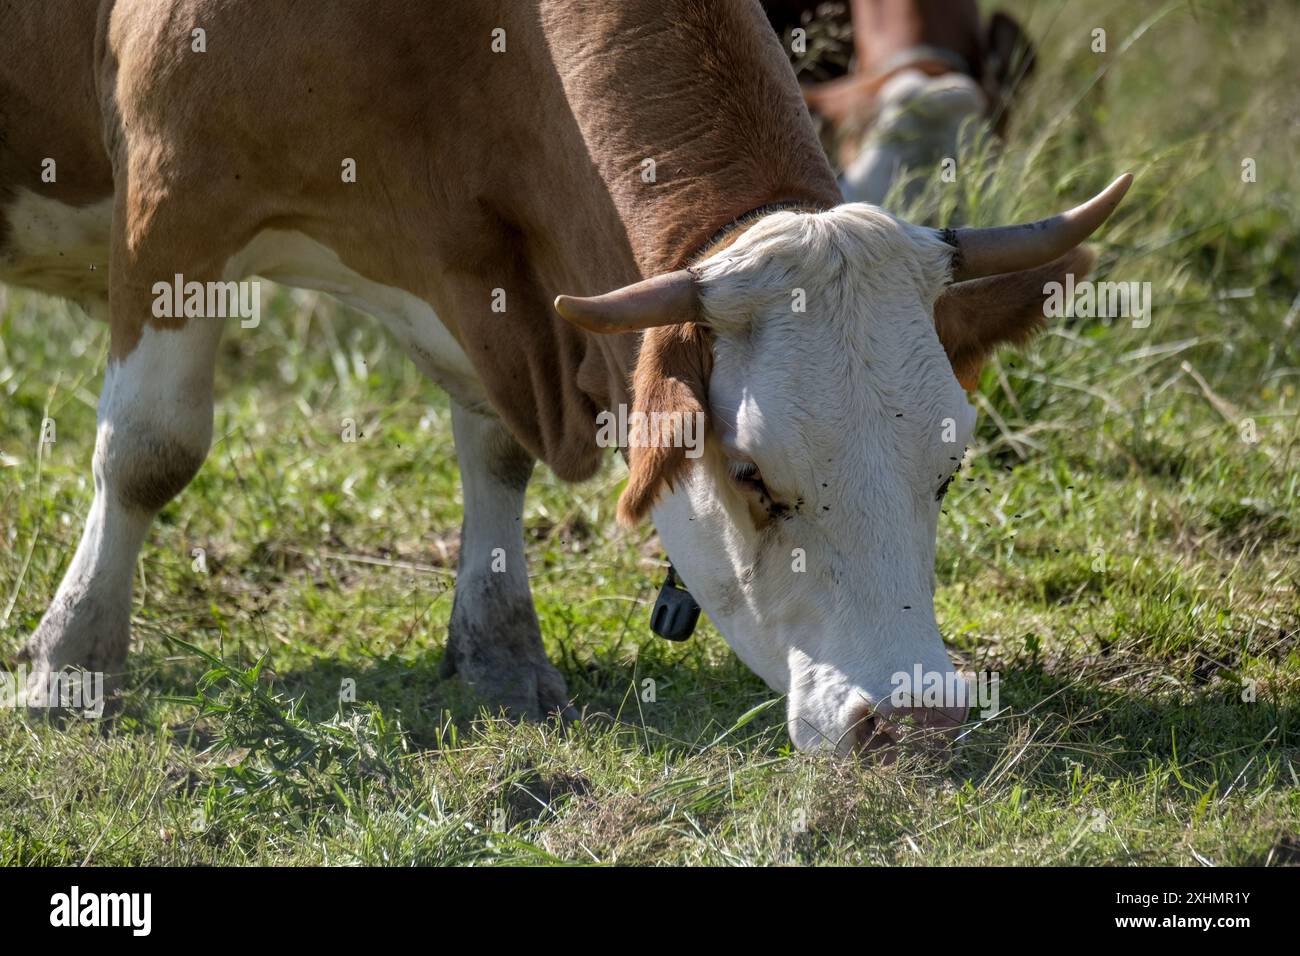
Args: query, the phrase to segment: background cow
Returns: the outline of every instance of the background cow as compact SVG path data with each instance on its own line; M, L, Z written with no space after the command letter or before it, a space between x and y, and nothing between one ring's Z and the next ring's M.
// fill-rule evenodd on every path
M808 34L809 50L792 58L804 79L804 95L814 115L825 122L824 138L843 170L842 185L846 200L882 203L894 182L906 173L933 172L944 158L957 158L983 128L1004 134L1013 97L1033 68L1034 47L1015 18L998 10L983 23L974 0L855 0L829 3L824 0L764 0L769 19L790 49L794 29L801 28ZM924 177L913 176L901 195L904 201L916 197Z

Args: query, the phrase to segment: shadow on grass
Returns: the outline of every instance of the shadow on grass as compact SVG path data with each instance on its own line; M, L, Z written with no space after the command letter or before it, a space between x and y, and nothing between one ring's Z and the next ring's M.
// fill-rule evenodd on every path
M1230 790L1244 794L1273 784L1279 758L1300 759L1297 706L1260 695L1255 701L1242 701L1239 685L1224 682L1190 691L1178 689L1117 689L1089 682L1086 669L1067 677L1035 664L1003 676L999 702L1006 712L977 725L966 736L956 771L977 784L1006 775L1011 763L1018 781L1049 790L1068 790L1079 774L1115 779L1167 772L1171 782L1166 797L1193 805L1212 791L1220 797Z
M1008 778L1035 788L1068 791L1080 775L1117 779L1167 772L1169 799L1193 804L1210 791L1247 793L1270 784L1281 756L1300 761L1297 707L1262 694L1253 702L1243 701L1237 684L1225 682L1191 690L1107 686L1109 672L1063 674L1040 663L1020 664L1005 671L1000 687L1002 713L988 720L972 719L946 776L981 788ZM633 664L597 653L585 662L566 654L561 667L574 699L594 727L606 722L626 732L623 745L673 758L695 753L722 737L746 714L775 695L731 655L711 655L699 647L680 649L653 640L640 646ZM443 651L440 645L409 655L340 660L324 657L280 669L273 654L265 671L278 698L297 701L301 716L324 721L338 712L341 695L381 708L388 719L398 719L415 749L435 750L453 726L462 739L487 712L459 680L438 674ZM192 695L207 667L188 655L156 652L135 659L135 675L120 714L151 727L151 697ZM784 746L784 708L778 703L746 725L742 736L725 737L726 746L759 747L755 756L772 756ZM193 747L209 739L208 732L187 720L172 732ZM647 680L653 681L654 700L647 700Z
M728 730L740 716L775 696L731 654L710 655L700 645L680 647L656 639L616 651L597 650L585 658L566 652L556 663L569 687L571 699L590 723L610 722L634 733L642 750L675 754L697 750ZM414 748L435 750L453 726L463 737L479 719L496 715L456 677L442 677L440 669L445 647L441 644L413 652L366 658L353 654L343 658L323 656L303 661L298 654L279 655L272 649L263 674L275 696L297 701L300 714L313 720L326 720L337 712L342 701L378 705L389 719L398 719ZM140 726L156 726L158 698L193 696L208 665L183 650L156 645L132 655L127 689L116 715ZM746 727L747 732L781 728L784 708L775 707ZM209 733L187 720L172 729L179 741L209 739ZM227 652L231 665L250 668L257 660L247 640L238 652ZM298 657L282 665L278 657Z

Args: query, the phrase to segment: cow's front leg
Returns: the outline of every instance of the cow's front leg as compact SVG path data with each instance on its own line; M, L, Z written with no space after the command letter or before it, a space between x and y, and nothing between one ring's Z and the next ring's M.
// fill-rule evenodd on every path
M50 699L50 675L68 666L102 674L106 692L118 685L128 653L133 574L138 553L155 514L188 484L206 456L212 434L213 366L221 329L220 320L195 318L177 330L137 326L129 334L121 321L113 323L114 346L107 365L98 411L98 423L93 461L94 495L84 532L54 599L20 656L29 666L28 707L38 712L60 703ZM121 336L133 338L129 352Z
M500 422L452 405L452 422L463 487L464 511L459 567L443 671L444 675L457 674L486 705L503 708L514 718L540 719L557 711L568 718L574 716L564 679L546 657L529 585L524 551L522 517L526 488L535 462Z

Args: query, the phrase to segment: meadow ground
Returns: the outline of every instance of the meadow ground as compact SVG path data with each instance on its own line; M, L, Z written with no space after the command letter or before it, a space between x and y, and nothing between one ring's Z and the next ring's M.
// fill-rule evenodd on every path
M662 573L653 536L614 528L621 463L581 487L564 486L539 468L525 511L532 582L547 646L589 719L568 731L481 719L457 683L439 680L461 514L447 403L370 321L313 294L277 292L254 331L231 324L219 365L215 444L201 475L160 517L138 568L132 663L121 713L110 723L79 722L59 731L0 712L0 864L482 863L1277 864L1300 861L1300 510L1300 198L1300 70L1292 53L1300 15L1292 4L1078 2L1014 5L1042 52L999 169L964 158L956 184L931 183L921 203L981 224L1052 212L1131 169L1137 184L1100 239L1098 277L1152 283L1153 321L1062 319L1031 347L985 368L975 461L954 484L939 528L937 614L951 648L970 669L999 671L1001 712L970 723L950 767L909 759L889 768L792 753L783 725L784 703L739 663L709 624L681 646L653 637L646 618ZM0 658L11 656L38 622L74 547L91 494L89 462L108 333L66 304L0 289ZM1091 52L1095 27L1107 30L1107 54ZM356 703L338 703L344 680L355 681ZM358 441L341 441L344 418L358 423ZM43 419L55 420L56 442L40 442ZM1255 160L1256 182L1242 182L1245 159Z

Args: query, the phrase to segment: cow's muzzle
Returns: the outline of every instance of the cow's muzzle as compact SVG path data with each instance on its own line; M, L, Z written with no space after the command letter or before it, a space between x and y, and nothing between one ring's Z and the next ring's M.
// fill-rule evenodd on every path
M953 742L968 713L967 706L944 707L896 706L887 700L873 704L865 701L855 707L848 732L852 750L858 753L869 754L887 764L893 763L903 751L928 754L946 759L951 756Z

